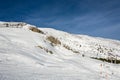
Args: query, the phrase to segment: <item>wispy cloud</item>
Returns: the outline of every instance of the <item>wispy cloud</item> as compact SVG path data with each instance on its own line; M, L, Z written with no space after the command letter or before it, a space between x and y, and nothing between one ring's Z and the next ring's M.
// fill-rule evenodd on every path
M0 18L6 20L12 20L23 21L42 27L49 27L54 28L65 31L78 34L85 34L95 36L107 37L108 38L120 39L119 35L120 33L118 30L120 25L120 4L119 6L120 2L119 0L60 0L58 1L54 0L48 1L50 0L37 0L34 4L33 1L25 1L23 4L19 2L16 3L16 5L14 1L14 5L9 8L6 8L6 10L2 10L1 15L0 13ZM112 34L113 35L113 32L116 37L115 36L108 36ZM9 12L9 14L6 13ZM27 3L29 2L29 4Z

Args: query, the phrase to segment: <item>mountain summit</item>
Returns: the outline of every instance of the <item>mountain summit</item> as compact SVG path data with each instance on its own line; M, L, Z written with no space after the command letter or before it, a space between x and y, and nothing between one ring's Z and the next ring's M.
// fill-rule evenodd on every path
M60 31L54 29L46 28L41 28L22 22L0 22L0 80L119 80L120 70L119 72L120 66L120 41L116 40L100 38L96 37L92 37L85 35L79 35L71 34L66 32Z

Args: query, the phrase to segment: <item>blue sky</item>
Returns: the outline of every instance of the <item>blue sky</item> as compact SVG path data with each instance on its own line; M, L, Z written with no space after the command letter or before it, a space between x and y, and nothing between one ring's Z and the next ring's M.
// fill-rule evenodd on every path
M44 27L54 28L60 30L75 34L84 34L93 36L102 37L120 40L120 0L0 0L0 21L21 21L29 23L37 26Z

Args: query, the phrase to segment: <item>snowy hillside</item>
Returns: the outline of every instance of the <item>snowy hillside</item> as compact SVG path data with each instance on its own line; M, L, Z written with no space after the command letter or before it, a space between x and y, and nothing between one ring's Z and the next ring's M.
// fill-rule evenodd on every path
M106 39L102 38L92 37L85 35L78 35L70 34L66 32L60 31L54 29L46 28L38 28L35 26L26 23L20 22L0 22L0 80L120 80L120 41L116 40Z

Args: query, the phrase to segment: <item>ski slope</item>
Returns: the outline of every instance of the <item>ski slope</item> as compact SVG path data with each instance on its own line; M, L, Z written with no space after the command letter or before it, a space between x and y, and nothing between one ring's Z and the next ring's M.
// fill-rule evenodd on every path
M37 28L40 30L45 33L43 34L29 30L32 27L36 28L36 26L21 22L0 22L0 80L120 80L120 64L116 64L105 62L98 60L90 58L92 57L96 57L105 58L109 57L109 53L116 57L117 55L117 59L120 59L120 41L116 40L107 39L95 37L91 37L86 35L80 35L70 34L66 32L60 31L54 29L46 28ZM51 36L60 41L60 44L54 44L47 38Z

